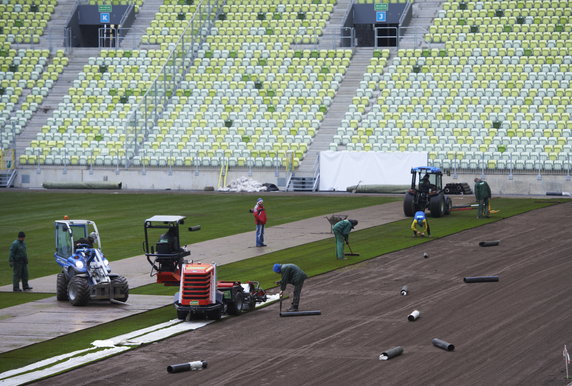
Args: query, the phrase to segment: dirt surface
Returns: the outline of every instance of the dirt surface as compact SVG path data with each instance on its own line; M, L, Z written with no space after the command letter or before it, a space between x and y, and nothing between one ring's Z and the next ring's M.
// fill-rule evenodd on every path
M278 304L238 317L229 318L201 329L159 342L46 380L38 384L76 385L81 384L113 385L122 384L153 385L161 384L240 385L372 385L564 385L572 381L566 381L562 351L565 343L572 350L572 308L570 302L572 275L572 246L569 223L572 213L572 202L531 212L394 253L307 280L302 291L301 310L321 310L321 316L280 318ZM208 368L204 370L171 374L166 371L168 365L196 360L208 360ZM499 275L500 282L465 284L463 276ZM388 361L377 360L380 353L395 346L402 346L405 353ZM455 351L450 352L434 347L431 338L440 338L455 345ZM478 246L479 241L500 240L500 246L484 248ZM406 319L409 313L416 309L420 311L421 317L412 323ZM401 285L409 285L409 296L400 296ZM379 242L389 242L381 234Z

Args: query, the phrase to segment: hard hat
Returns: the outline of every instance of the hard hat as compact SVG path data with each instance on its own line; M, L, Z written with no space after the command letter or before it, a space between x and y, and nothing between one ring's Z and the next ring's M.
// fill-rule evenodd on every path
M257 201L258 202L263 202L263 199L262 198L258 198Z
M21 230L18 234L18 238L25 238L26 236L24 232L22 231Z
M416 221L420 222L426 219L425 214L423 211L417 211L414 216L415 220L418 220Z
M352 228L356 226L357 226L358 222L358 221L354 219L351 219L349 220L352 225Z
M276 264L273 265L273 271L276 273L280 273L281 271L281 264L276 263Z

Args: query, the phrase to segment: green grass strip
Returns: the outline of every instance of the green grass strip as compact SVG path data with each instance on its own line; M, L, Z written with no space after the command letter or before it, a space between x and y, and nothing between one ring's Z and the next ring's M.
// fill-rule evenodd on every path
M264 197L269 219L269 227L316 216L338 213L348 210L401 200L401 197L392 197L345 195L284 195L259 193L255 195L222 193L218 194L179 193L175 192L166 194L150 193L97 192L93 193L57 192L38 192L32 191L20 192L6 191L0 193L2 205L2 221L0 225L0 240L4 240L4 247L7 255L9 243L16 239L18 231L23 230L27 235L26 241L30 260L29 269L30 279L57 273L62 269L55 261L54 221L66 215L73 219L88 219L96 222L101 234L103 252L112 261L143 254L142 245L144 238L143 228L144 220L158 214L187 216L187 225L202 225L201 232L182 232L181 244L189 244L249 231L254 234L255 225L252 214L247 211L254 206L258 196ZM11 269L0 270L0 285L11 284L12 276ZM325 230L328 223L324 220Z
M35 301L54 296L54 294L50 293L44 293L22 292L0 292L0 309L13 306L24 303Z
M494 208L501 211L488 219L476 219L476 210L454 211L451 215L438 218L429 218L432 234L432 238L413 238L410 228L411 219L406 219L358 231L359 226L350 234L349 241L354 253L359 253L360 257L351 257L347 260L337 260L335 256L335 238L318 241L221 266L217 269L219 280L259 281L263 288L271 288L275 286L274 282L280 277L272 271L272 264L277 263L293 263L298 265L310 276L317 275L388 253L407 248L438 238L476 227L549 205L555 201L528 199L510 199L500 198L494 200ZM176 287L165 287L156 283L134 289L131 293L158 295L171 295L178 291Z
M432 238L412 238L409 226L412 219L406 219L383 225L353 232L350 236L350 244L355 252L360 253L360 257L352 257L348 260L337 261L335 257L335 243L333 239L323 240L241 261L219 267L218 275L220 280L259 280L263 288L273 288L279 276L272 271L272 263L292 263L300 265L311 277L388 253L410 247L465 230L480 226L532 210L557 203L557 201L526 199L510 199L500 198L494 200L493 207L501 211L488 219L476 219L476 210L455 211L452 215L436 219L430 219ZM21 367L53 356L88 347L91 342L98 339L105 339L138 329L170 320L176 316L172 305L101 325L6 353L0 355L0 371ZM155 283L130 291L137 294L171 295L178 290L173 287L164 287Z

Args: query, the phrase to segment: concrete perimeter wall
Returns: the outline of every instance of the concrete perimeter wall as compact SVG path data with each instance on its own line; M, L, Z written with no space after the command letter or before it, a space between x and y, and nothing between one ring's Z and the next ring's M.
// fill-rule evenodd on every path
M42 188L43 182L80 183L121 182L123 190L139 190L143 189L168 190L204 190L206 186L218 187L220 170L168 169L133 169L127 170L111 168L100 168L92 170L84 168L70 167L66 169L59 167L52 168L44 166L40 169L33 167L19 168L15 187L35 189ZM553 175L543 174L540 179L534 174L514 174L510 180L508 174L485 174L484 178L490 185L494 195L544 195L548 192L572 192L572 182L565 174ZM283 191L288 176L285 171L254 169L234 169L229 170L226 181L227 185L237 178L244 177L249 177L261 183L274 183ZM457 178L452 175L444 177L444 184L452 182L466 182L473 188L473 178L482 176L478 173L458 173Z

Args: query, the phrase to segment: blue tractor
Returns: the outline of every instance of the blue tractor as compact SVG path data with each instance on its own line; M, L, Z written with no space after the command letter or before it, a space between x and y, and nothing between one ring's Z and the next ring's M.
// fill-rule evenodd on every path
M84 306L91 300L106 300L123 303L127 301L129 289L126 278L116 274L112 274L108 259L103 254L101 250L101 243L98 230L95 222L88 220L71 220L67 219L55 221L55 230L56 250L54 255L57 263L62 267L62 272L57 275L56 297L59 302L69 300L73 306Z
M442 172L438 167L423 166L411 168L412 179L410 188L405 194L403 206L404 214L409 217L414 216L417 211L422 211L429 210L432 217L440 217L450 214L452 207L452 202L451 198L445 195L442 183Z

